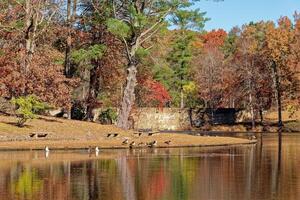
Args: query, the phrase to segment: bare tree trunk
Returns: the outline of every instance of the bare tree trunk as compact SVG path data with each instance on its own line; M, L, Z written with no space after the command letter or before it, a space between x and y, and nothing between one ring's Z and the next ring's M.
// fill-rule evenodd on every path
M73 0L73 5L72 10L73 8L72 13L72 19L71 19L73 23L75 20L77 8L77 0Z
M249 98L250 108L251 116L252 128L255 128L255 116L253 104L253 100L251 92L250 91Z
M118 118L117 126L124 129L129 129L129 127L128 118L129 118L132 107L134 105L135 99L135 87L137 84L136 73L137 75L137 69L136 62L135 64L132 60L129 64L128 71L128 73L126 85L123 95L122 104L121 102L121 107Z
M184 107L184 97L183 90L181 87L180 94L181 101L180 104L180 108L183 109Z
M194 127L193 116L193 109L191 108L189 108L188 112L191 129L192 128Z
M53 12L48 16L43 9L45 5L46 5L48 1L42 0L33 1L31 0L25 0L25 23L24 37L25 41L25 48L24 63L22 64L23 72L28 75L30 68L35 49L36 41L37 36L46 29L47 26L56 12L56 10L52 10ZM22 41L22 46L24 45ZM47 17L47 19L44 18Z
M26 27L25 32L25 56L24 61L23 72L25 75L28 74L30 66L34 51L35 44L34 43L36 28L36 19L33 15L33 10L31 0L26 0L25 3L25 13L26 11L25 22Z
M72 2L73 1L69 0L67 2L67 25L68 29L67 36L66 44L65 57L65 68L64 72L66 77L69 78L71 78L72 74L71 73L71 52L72 42L71 33L72 23L73 23L75 19L76 13L77 0L74 0L73 3L72 14L71 12ZM70 108L68 118L71 119L71 110Z
M272 63L272 68L273 78L275 93L275 97L277 104L278 120L278 127L280 131L283 125L282 118L282 112L281 95L280 83L279 76L277 66L274 60Z
M71 36L71 0L68 0L67 3L67 27L68 27L66 43L65 58L65 73L66 77L70 77L71 75L71 55L70 57L72 39Z
M263 126L264 117L263 119L263 109L261 107L259 110L260 117L260 121Z
M99 88L100 86L98 72L98 67L94 67L90 72L90 78L88 94L87 101L87 111L86 118L88 121L92 121L93 119L93 109L94 109L96 105L97 99L99 92Z

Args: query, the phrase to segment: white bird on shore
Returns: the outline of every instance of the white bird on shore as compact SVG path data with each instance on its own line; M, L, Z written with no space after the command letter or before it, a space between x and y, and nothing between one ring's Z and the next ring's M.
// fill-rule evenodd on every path
M46 160L49 156L50 150L48 146L46 146L45 149L45 154Z
M100 151L100 149L97 145L95 148L95 153L96 157L97 157Z

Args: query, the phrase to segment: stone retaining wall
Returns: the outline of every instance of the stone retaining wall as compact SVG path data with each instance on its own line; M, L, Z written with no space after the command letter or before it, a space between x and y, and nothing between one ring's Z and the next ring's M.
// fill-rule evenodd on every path
M133 112L134 128L135 129L142 129L163 130L186 130L190 128L190 124L189 117L187 109L169 108L138 108Z

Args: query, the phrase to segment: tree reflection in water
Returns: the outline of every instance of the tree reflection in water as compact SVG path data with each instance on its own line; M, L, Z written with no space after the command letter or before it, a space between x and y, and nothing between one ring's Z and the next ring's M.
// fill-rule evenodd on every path
M17 175L11 183L11 192L19 199L32 199L37 198L37 194L41 191L43 184L43 180L38 176L37 171L37 170L33 168L33 169L29 166L24 166L26 167L21 167L18 169L19 173L17 173Z
M101 152L98 157L90 157L81 152L68 153L57 153L53 150L48 158L44 157L43 153L21 152L0 152L0 193L1 199L12 200L42 199L49 200L112 200L126 199L131 200L178 199L182 200L191 199L300 199L300 156L300 136L292 135L282 137L272 136L263 136L257 145L252 145L240 147L212 148L162 149L149 149L143 150L139 149L114 151L117 155L104 159L104 157L112 151ZM73 158L82 157L80 162Z

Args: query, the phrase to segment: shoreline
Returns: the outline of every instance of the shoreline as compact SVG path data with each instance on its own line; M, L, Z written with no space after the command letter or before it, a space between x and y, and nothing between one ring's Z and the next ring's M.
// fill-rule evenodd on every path
M250 140L241 138L225 136L199 136L180 133L157 132L149 133L142 132L138 133L131 130L126 131L118 128L113 125L103 125L95 123L82 121L70 120L58 118L41 116L37 119L32 120L27 123L25 127L21 128L15 126L15 118L10 116L0 116L0 150L28 150L43 149L47 146L51 149L60 149L64 150L69 149L85 149L98 146L99 148L106 149L129 149L129 144L134 143L133 149L148 148L146 145L155 141L158 143L154 148L204 147L211 146L222 146L248 144L252 144L256 142L255 140ZM37 137L39 133L42 137ZM125 140L127 140L126 144L123 144ZM34 137L31 135L35 133Z
M257 140L249 140L249 142L234 143L218 144L202 144L196 145L192 144L188 145L174 145L166 146L146 147L135 147L131 148L123 146L119 146L103 147L99 146L101 152L101 149L106 150L124 150L133 149L131 150L138 149L164 149L168 148L172 149L177 148L191 148L212 147L226 147L237 146L252 145L257 143ZM1 147L1 141L0 143L0 152L13 151L44 151L44 148L38 147L16 148L18 147L9 148L11 147ZM64 151L83 150L87 150L90 148L88 147L61 147L51 146L49 145L50 150L57 151ZM16 143L12 142L8 142L13 145ZM91 147L95 147L96 146L90 145Z
M106 138L104 137L93 140L74 139L72 140L68 139L68 140L59 139L54 140L48 139L36 139L16 141L6 141L0 140L0 151L20 151L43 150L47 146L53 150L87 150L88 148L92 148L92 150L97 146L101 149L130 149L130 143L133 142L136 144L131 149L139 149L162 148L181 148L204 147L219 147L224 146L245 145L249 145L257 143L257 140L250 140L241 138L233 137L228 137L218 136L214 137L208 136L196 136L185 134L181 134L159 133L152 136L142 136L138 137L133 134L131 135L123 135L116 138ZM146 144L152 141L157 141L157 145L150 147ZM122 144L124 140L128 140L128 144ZM166 141L171 141L171 144L166 144Z

